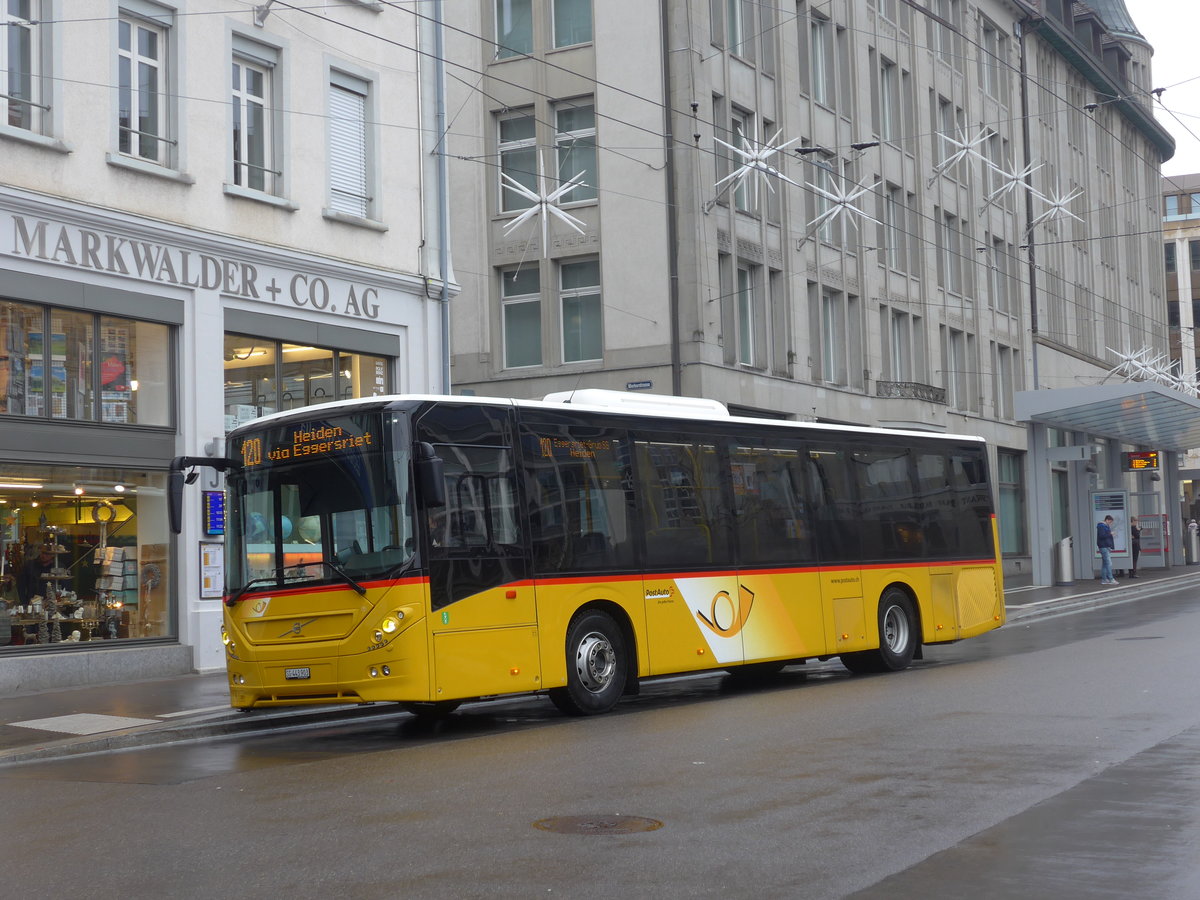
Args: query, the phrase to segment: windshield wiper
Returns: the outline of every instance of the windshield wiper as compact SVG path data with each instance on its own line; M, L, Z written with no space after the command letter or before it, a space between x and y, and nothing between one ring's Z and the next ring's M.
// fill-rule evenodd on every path
M264 583L275 583L283 581L283 572L292 569L303 569L313 565L323 565L327 567L360 595L366 596L366 589L335 563L328 560L316 560L310 562L300 563L278 568L273 576L265 576L249 580L225 601L226 605L231 606L240 600L254 585Z
M326 566L343 580L359 594L365 596L367 590L363 586L356 581L337 564L329 560L321 559L318 563ZM310 563L304 563L284 568L296 568L312 564Z

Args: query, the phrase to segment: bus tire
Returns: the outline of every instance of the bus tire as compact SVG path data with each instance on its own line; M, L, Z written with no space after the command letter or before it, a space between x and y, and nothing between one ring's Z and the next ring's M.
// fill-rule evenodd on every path
M909 667L916 653L919 639L919 632L911 598L899 588L890 588L882 595L878 608L878 628L880 649L843 654L839 657L848 670L857 674L903 670Z
M460 705L462 701L458 700L449 700L447 701L419 701L405 702L401 704L404 709L418 719L424 721L434 721L439 720L453 713Z
M626 644L621 630L610 614L590 608L575 615L568 628L566 644L567 686L549 690L550 699L559 710L568 715L580 716L601 714L611 710L623 694L627 676Z

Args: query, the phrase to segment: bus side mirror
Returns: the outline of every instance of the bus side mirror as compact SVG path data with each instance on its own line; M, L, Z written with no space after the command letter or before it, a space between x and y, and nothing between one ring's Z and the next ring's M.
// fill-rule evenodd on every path
M172 470L168 476L168 509L170 530L174 534L179 534L182 526L182 515L183 489L185 477L184 472Z
M443 460L439 457L431 444L419 441L415 446L414 474L421 505L425 508L445 507L446 503Z

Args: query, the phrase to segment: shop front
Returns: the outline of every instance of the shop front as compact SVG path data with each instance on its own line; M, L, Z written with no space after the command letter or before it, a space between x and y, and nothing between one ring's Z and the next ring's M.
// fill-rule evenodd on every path
M437 321L419 278L0 189L0 690L30 690L222 669L225 659L220 637L223 582L220 478L205 469L198 491L189 492L182 535L170 535L166 504L167 468L175 456L221 455L225 433L250 418L314 403L400 391L425 392L437 377L438 363L425 349L437 340L411 339Z

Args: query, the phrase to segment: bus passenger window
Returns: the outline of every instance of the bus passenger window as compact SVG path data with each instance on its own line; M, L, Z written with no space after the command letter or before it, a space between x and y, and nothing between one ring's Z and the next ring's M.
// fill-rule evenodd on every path
M699 440L692 442L636 441L635 450L646 542L647 566L651 568L726 565L733 564L728 524L733 518L723 499L721 484L721 468L714 443Z
M815 538L811 510L803 495L802 457L799 448L764 448L736 446L731 449L730 460L738 536L739 558L743 564L784 564L810 562L815 559Z
M634 563L634 543L629 516L633 501L629 487L629 441L623 434L599 427L577 426L569 430L547 422L527 422L522 432L525 481L530 507L528 514L535 574L631 569Z

